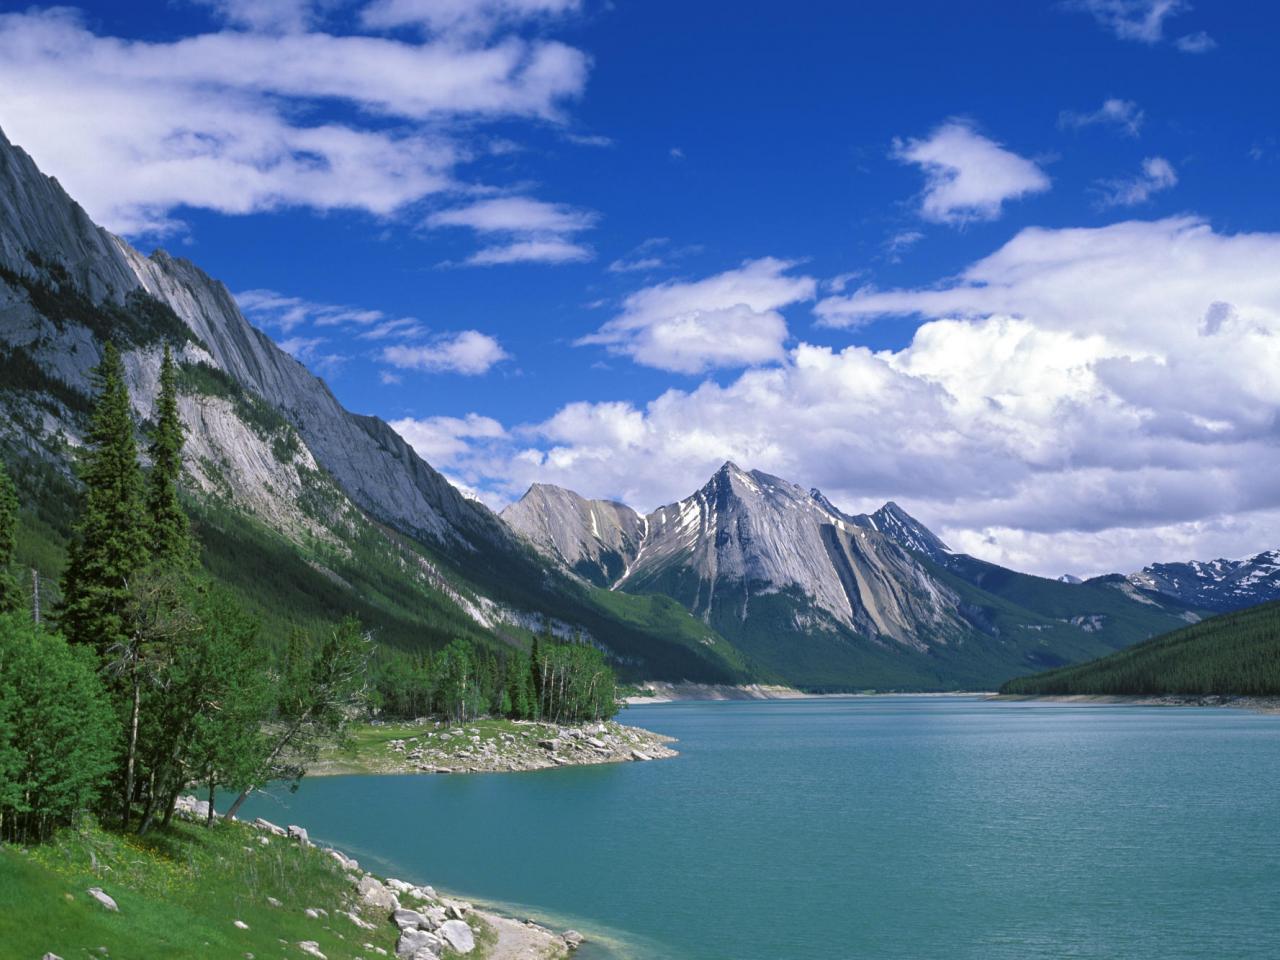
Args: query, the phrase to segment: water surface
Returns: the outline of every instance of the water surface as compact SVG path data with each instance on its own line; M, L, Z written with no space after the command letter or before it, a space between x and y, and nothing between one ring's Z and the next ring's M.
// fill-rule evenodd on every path
M572 925L599 939L578 956L683 960L805 960L815 958L910 960L1280 958L1280 719L1234 710L986 702L976 698L905 697L650 705L631 709L621 719L680 738L681 758L657 762L491 775L316 778L292 796L281 791L251 800L244 814L299 824L379 870L498 904L550 922Z

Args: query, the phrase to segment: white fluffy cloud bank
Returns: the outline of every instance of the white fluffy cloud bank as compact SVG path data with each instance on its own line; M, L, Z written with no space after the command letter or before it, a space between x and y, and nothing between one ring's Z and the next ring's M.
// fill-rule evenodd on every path
M741 267L697 281L676 281L650 286L626 297L621 313L595 333L577 340L578 345L602 345L615 354L627 356L639 364L675 372L697 374L713 368L746 366L781 360L789 330L779 309L814 297L817 283L813 278L789 273L797 264L769 257L745 262Z
M131 41L97 34L74 12L65 8L0 15L0 112L8 138L22 145L108 228L131 235L172 231L174 209L186 205L237 214L297 205L321 210L352 209L385 216L421 198L456 186L456 167L468 156L467 121L519 117L557 120L565 102L583 92L589 62L583 53L556 41L507 35L495 38L438 33L419 41L363 34L329 34L311 26L313 10L307 3L216 3L227 16L254 29L213 32L169 41ZM331 101L350 108L342 121L317 119L316 106Z
M776 365L748 370L726 385L708 381L690 390L670 390L643 406L610 402L569 404L545 422L513 426L500 437L476 438L453 450L444 466L471 486L514 498L533 480L559 483L591 496L614 496L646 509L690 493L726 458L818 487L851 510L896 498L961 549L1042 574L1124 571L1154 560L1249 553L1280 542L1280 449L1276 416L1280 405L1280 234L1222 234L1196 218L1181 218L1069 230L1028 229L942 287L880 291L866 288L820 301L816 314L833 327L904 315L924 318L908 347L891 352L797 344Z

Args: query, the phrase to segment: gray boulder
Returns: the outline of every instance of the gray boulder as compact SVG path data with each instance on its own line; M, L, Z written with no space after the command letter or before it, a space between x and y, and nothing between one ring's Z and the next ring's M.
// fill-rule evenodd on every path
M118 912L119 909L117 904L112 897L107 894L99 887L92 887L86 892L94 899L106 909L113 912Z
M361 878L357 885L357 892L362 901L372 906L391 911L398 909L400 905L397 896L389 888L373 877L366 875Z
M456 952L462 954L470 953L475 947L474 936L470 928L463 920L447 920L439 929L439 935L450 948Z
M392 917L393 921L401 931L408 929L419 929L429 925L427 917L414 910L401 908L393 911Z
M437 955L443 948L443 942L439 937L427 931L412 929L402 930L396 946L396 956L402 960L423 960L421 955L424 951L431 955Z

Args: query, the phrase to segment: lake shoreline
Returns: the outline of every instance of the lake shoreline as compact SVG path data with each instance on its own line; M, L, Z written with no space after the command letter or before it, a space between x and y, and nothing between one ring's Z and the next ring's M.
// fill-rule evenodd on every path
M671 746L675 738L611 721L572 725L541 722L486 719L451 726L433 718L421 718L410 722L361 725L356 732L353 749L330 752L308 767L307 776L511 773L575 766L650 761L679 756Z
M995 696L994 691L855 692L813 693L786 686L760 684L740 685L656 682L641 684L641 689L653 691L652 695L634 695L624 698L628 706L670 703L736 701L775 701L842 698L943 697Z
M1032 694L990 694L987 699L1000 702L1039 702L1086 706L1097 705L1180 707L1222 707L1247 710L1270 715L1280 715L1280 697L1265 697L1214 695L1136 695L1102 694L1040 695Z

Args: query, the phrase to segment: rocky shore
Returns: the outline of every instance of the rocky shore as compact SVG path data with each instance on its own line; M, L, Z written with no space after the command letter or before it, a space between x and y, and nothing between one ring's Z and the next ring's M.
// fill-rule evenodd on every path
M394 932L396 960L439 960L443 957L475 955L476 960L564 960L585 941L576 931L555 932L535 922L503 916L438 893L431 886L417 885L393 878L380 878L363 870L357 861L336 849L321 846L321 850L336 861L350 880L350 894L340 902L314 905L303 910L325 930L338 932L343 940L366 934L366 940L385 939L374 932ZM245 825L257 832L257 844L292 843L304 848L313 846L306 829L295 825L283 827L259 818ZM190 795L178 799L178 815L202 821L208 814L208 804ZM303 940L294 945L303 954L321 960L328 960L316 942ZM393 955L389 949L365 941L366 960Z
M528 771L563 766L647 761L677 756L673 738L611 721L581 725L561 725L533 721L481 720L467 724L450 725L439 720L422 719L408 723L369 725L357 732L354 750L326 755L309 769L309 775L510 772Z

